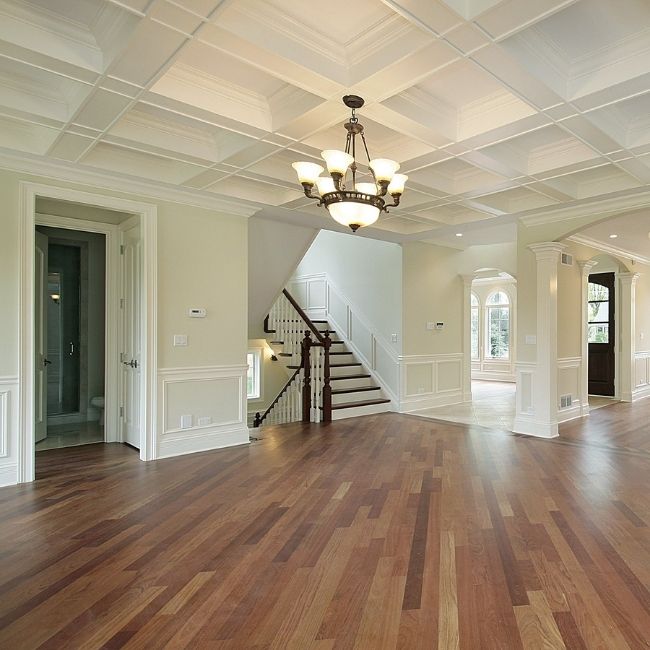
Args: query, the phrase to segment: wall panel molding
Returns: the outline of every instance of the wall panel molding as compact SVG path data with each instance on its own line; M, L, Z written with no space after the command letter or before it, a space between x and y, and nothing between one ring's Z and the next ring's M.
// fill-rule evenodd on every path
M158 372L158 428L160 432L159 457L167 457L249 443L246 390L247 365L223 365L170 368L161 368ZM192 419L191 425L182 428L180 424L180 415L189 415Z

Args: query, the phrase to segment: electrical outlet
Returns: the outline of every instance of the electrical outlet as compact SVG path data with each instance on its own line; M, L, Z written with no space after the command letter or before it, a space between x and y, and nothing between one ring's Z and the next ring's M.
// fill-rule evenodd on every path
M187 335L174 335L173 338L173 346L177 347L180 346L187 346L188 344L188 339Z
M209 416L202 416L204 417L199 417L197 420L197 425L200 426L208 426L213 423L212 422L212 418Z
M393 342L397 342L398 340L398 334L394 333L392 334L391 335L391 341Z
M180 428L183 429L187 429L192 428L193 424L193 416L191 415L181 415L180 420Z

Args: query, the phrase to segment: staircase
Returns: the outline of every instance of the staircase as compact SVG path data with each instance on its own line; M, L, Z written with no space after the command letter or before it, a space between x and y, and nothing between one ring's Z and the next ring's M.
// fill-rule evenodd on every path
M374 382L371 374L348 347L345 340L339 337L325 320L310 320L285 288L266 319L264 328L275 354L286 366L290 379L275 400L263 415L256 414L254 428L270 423L276 424L296 421L313 422L328 421L389 411L391 400L386 397L380 386ZM301 393L302 398L298 407L296 396Z
M340 338L335 331L330 330L328 322L324 320L313 321L321 332L329 331L331 340L330 357L330 380L332 400L332 419L336 420L344 418L380 413L390 410L390 399L387 399L382 390L372 379L371 375L363 365L348 348L345 341Z

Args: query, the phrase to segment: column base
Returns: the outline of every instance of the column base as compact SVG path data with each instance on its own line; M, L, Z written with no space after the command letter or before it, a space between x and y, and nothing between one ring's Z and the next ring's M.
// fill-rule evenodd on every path
M514 419L513 431L519 434L523 434L536 437L545 438L554 438L559 436L557 422L553 423L542 422L536 421L533 417L519 416Z

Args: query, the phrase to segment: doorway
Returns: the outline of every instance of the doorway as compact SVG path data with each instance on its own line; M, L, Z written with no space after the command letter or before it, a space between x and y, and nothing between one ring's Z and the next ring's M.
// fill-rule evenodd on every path
M47 261L36 245L37 234L36 225L104 234L106 256L104 430L105 442L126 442L124 413L129 412L135 425L131 444L138 448L141 460L150 460L156 457L154 442L154 420L156 412L156 234L157 212L154 205L65 188L22 182L21 187L21 279L19 396L17 454L18 459L17 482L27 482L35 479L36 437L39 427L47 424L47 374L50 364L42 362L47 358L46 338L37 336L37 323L43 309L41 299L47 292L49 279L37 283L39 267L47 269ZM130 383L132 390L125 391L123 369L129 351L123 349L125 325L120 306L128 301L121 294L124 286L136 288L130 303L138 306L129 312L139 321L133 328L140 338L134 348L139 350L139 357L127 359L134 378ZM138 235L139 251L131 268L137 279L125 280L125 265L120 256L128 228Z
M42 376L36 410L38 415L35 439L37 452L49 449L104 442L105 367L106 291L106 235L102 233L37 225L35 235L37 264L36 289L36 338L41 356L37 361L36 368ZM47 261L46 269L40 260Z
M593 395L615 397L616 353L615 347L616 335L615 308L615 272L604 273L590 274L588 280L588 311L587 326L588 348L588 394Z

